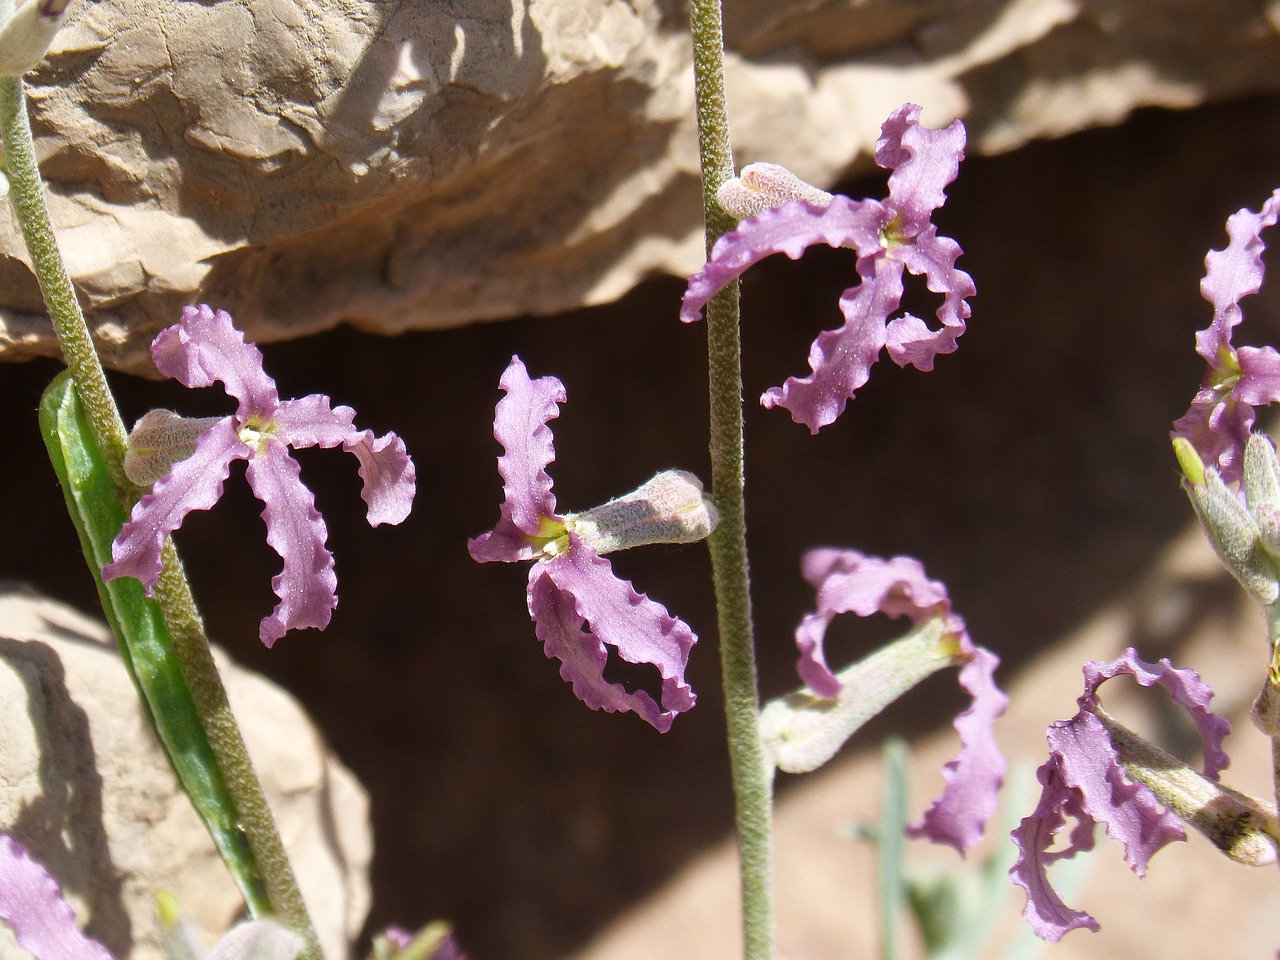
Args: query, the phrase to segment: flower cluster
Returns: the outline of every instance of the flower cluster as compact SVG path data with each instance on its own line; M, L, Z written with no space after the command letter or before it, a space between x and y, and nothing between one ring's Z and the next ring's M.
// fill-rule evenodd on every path
M247 460L246 479L263 505L268 544L283 558L283 570L271 583L280 603L260 624L260 640L269 647L290 629L326 627L337 602L333 558L327 547L327 528L288 448L340 446L358 459L369 524L398 524L408 516L415 492L415 469L400 438L391 432L381 437L354 427L354 410L344 406L332 407L329 398L320 394L280 401L274 381L263 371L261 352L236 330L228 313L204 306L184 308L181 322L159 333L151 349L158 370L193 389L221 382L239 405L233 416L191 422L189 431L181 428L181 418L167 411L153 412L135 428L126 465L136 482L155 485L139 500L113 545L113 562L103 569L104 580L133 575L151 591L161 571L163 543L191 511L209 509L220 498L232 461Z
M971 641L963 620L953 612L945 586L927 578L919 561L909 557L877 558L851 550L824 548L809 551L803 559L803 575L815 589L817 610L804 618L795 635L800 655L797 670L808 688L766 705L760 721L768 755L781 770L804 773L823 765L856 730L920 681L946 667L959 666L959 681L974 702L954 720L962 745L960 756L944 765L945 792L908 831L964 852L981 837L985 824L992 814L1007 765L996 744L992 724L1007 708L1008 698L993 683L999 658ZM906 617L918 626L910 633L836 674L827 667L823 647L826 630L836 615L851 612L864 617L878 613Z
M561 661L560 673L580 699L593 709L635 712L661 732L669 729L675 716L693 706L696 697L683 677L688 655L697 638L687 625L614 574L603 553L641 544L694 542L705 538L715 526L716 514L695 477L680 471L663 472L631 494L579 514L558 514L547 466L556 458L549 421L558 416L558 404L566 400L564 385L553 376L531 380L522 361L514 356L499 382L505 396L497 403L493 433L505 452L497 459L505 493L496 527L468 542L471 555L477 562L532 562L528 580L527 606L547 655ZM654 665L662 677L660 704L645 690L628 691L623 685L604 680L608 646L629 663Z
M690 278L680 316L684 322L696 322L709 299L759 261L778 252L797 260L806 248L820 243L855 250L859 284L845 291L839 303L846 322L841 328L820 333L809 354L810 374L766 391L760 402L766 407L782 406L814 433L834 421L867 378L883 348L898 365L931 371L935 356L952 352L971 312L966 299L976 292L970 275L954 267L961 250L955 240L939 235L930 217L945 202L944 188L955 178L965 145L965 130L959 120L938 131L919 125L920 107L908 104L895 111L886 121L876 148L876 163L890 171L888 197L883 201L826 195L776 168L750 171L720 194L733 209L749 213L761 205L741 197L759 196L767 203L785 197L789 202L754 214L717 242L703 271ZM904 272L925 277L929 290L944 297L936 313L941 326L935 330L910 313L893 316L900 309Z

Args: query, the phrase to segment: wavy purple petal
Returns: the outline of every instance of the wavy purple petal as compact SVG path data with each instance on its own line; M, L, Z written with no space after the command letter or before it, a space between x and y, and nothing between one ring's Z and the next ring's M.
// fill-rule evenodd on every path
M235 328L229 314L221 310L214 311L207 305L183 308L181 322L161 332L152 343L152 355L159 371L191 388L209 387L216 381L223 383L227 393L238 401L237 418L242 426L252 414L267 422L274 414L279 400L274 381L263 371L262 354L254 344L246 342L242 333Z
M287 446L278 439L268 438L263 452L249 460L246 477L255 494L264 505L262 515L267 531L267 542L283 560L283 571L272 579L272 587L280 601L271 614L260 622L260 639L269 648L290 629L325 628L337 603L336 580L332 555L326 547L327 531L323 519L315 507L313 493L301 482L299 466L289 454Z
M535 555L526 537L541 534L543 519L556 519L556 503L547 467L555 458L553 434L547 424L558 416L558 404L566 401L566 390L558 379L550 376L531 381L519 356L513 356L500 381L504 395L495 408L494 435L505 451L498 457L498 471L504 482L504 500L500 508L500 519L493 529L470 540L467 545L471 556L478 562L531 560Z
M1243 404L1257 406L1273 403L1280 399L1280 354L1271 346L1257 347L1244 346L1237 351L1237 359L1240 369L1240 377L1234 392L1235 397Z
M612 712L632 710L661 732L668 731L676 715L692 707L696 698L683 677L689 652L697 638L686 625L614 574L609 562L571 533L569 552L535 564L530 574L528 599L530 612L547 655L561 660L561 676L571 683L574 692L587 706ZM606 643L629 663L654 665L662 677L661 706L643 689L628 693L621 685L604 680L603 673L607 659Z
M252 450L239 439L233 420L228 416L199 436L193 456L174 464L168 476L160 481L134 505L130 519L124 525L112 545L113 562L103 567L103 581L132 575L142 582L150 595L161 569L161 555L166 538L180 526L189 512L210 509L220 497L233 460L250 458Z
M110 953L97 941L85 936L76 926L74 911L64 899L55 881L43 867L29 856L25 848L7 836L0 834L0 917L11 929L19 945L39 960L112 960Z
M863 280L858 286L845 291L838 304L846 322L838 329L822 331L811 345L808 360L811 373L803 378L790 377L779 387L769 388L760 398L765 409L780 406L791 413L794 422L806 425L813 434L839 417L852 395L869 379L870 371L886 342L886 326L889 316L900 306L903 289L902 280L903 264L896 260L878 257L858 260L857 271Z
M1186 415L1174 422L1173 433L1190 441L1205 463L1216 466L1225 483L1237 482L1241 476L1243 449L1255 419L1253 406L1280 400L1280 362L1272 348L1232 347L1233 330L1243 319L1240 300L1259 291L1264 278L1262 230L1274 225L1280 215L1280 192L1278 188L1256 213L1244 208L1227 219L1228 245L1224 250L1210 250L1205 259L1206 272L1201 284L1201 295L1215 307L1210 326L1196 334L1196 351L1207 363L1204 379Z
M804 683L819 696L831 698L838 694L841 684L827 665L823 646L826 629L835 615L851 612L864 617L880 612L892 617L907 616L914 624L940 614L948 619L948 633L967 636L963 620L952 612L945 585L927 577L921 564L914 558L899 556L888 559L867 556L857 551L820 548L806 553L802 563L804 575L815 588L817 611L805 616L795 635L799 653L797 671Z
M341 445L361 432L354 427L355 410L345 405L333 407L328 396L320 394L310 394L299 398L281 401L272 418L275 436L291 447L298 449L316 446L331 448Z
M925 277L928 289L944 297L935 314L942 327L933 331L920 318L907 314L889 321L885 334L887 352L900 367L911 365L924 372L932 371L935 355L955 352L958 338L966 330L965 322L972 313L966 298L976 295L976 287L967 272L955 268L956 259L963 253L960 246L952 239L938 235L935 227L928 223L910 243L892 245L888 251L889 258L901 261L911 274Z
M1012 881L1026 891L1027 899L1022 915L1039 938L1056 943L1069 931L1082 927L1098 932L1099 924L1090 914L1067 907L1049 882L1046 868L1054 860L1093 848L1093 822L1078 807L1078 794L1063 781L1059 768L1060 757L1053 753L1036 773L1043 787L1041 797L1033 813L1022 820L1011 836L1019 851L1015 864L1009 872ZM1065 824L1064 809L1078 818L1078 828L1073 830L1067 847L1052 854L1048 852L1056 835Z
M712 297L756 263L774 254L783 253L793 260L799 259L807 248L821 243L835 248L850 247L862 258L874 256L881 250L880 232L892 219L892 212L874 200L855 201L837 194L826 207L795 201L767 210L742 222L739 227L719 239L702 271L690 278L682 303L680 318L682 322L697 322L703 308Z
M1150 857L1169 842L1185 839L1185 831L1177 817L1162 807L1148 788L1129 779L1117 762L1114 748L1107 730L1093 713L1082 711L1073 720L1058 722L1050 727L1047 736L1052 754L1060 757L1060 771L1064 782L1076 790L1081 806L1094 821L1105 825L1108 837L1124 844L1126 860L1137 875L1143 876Z
M1084 665L1085 689L1078 701L1082 711L1091 709L1095 705L1098 687L1107 680L1120 675L1130 675L1142 686L1161 686L1168 692L1172 700L1188 712L1201 735L1204 749L1204 775L1215 781L1229 763L1229 758L1222 745L1230 730L1229 721L1213 713L1209 706L1214 692L1192 668L1175 668L1166 657L1153 664L1141 660L1133 648L1127 648L1116 660L1107 662L1090 661Z
M1265 275L1262 255L1266 247L1261 238L1262 231L1274 225L1280 215L1280 189L1276 189L1257 212L1242 208L1227 219L1228 246L1222 250L1210 250L1205 259L1206 272L1200 286L1202 295L1214 308L1214 318L1209 327L1196 335L1197 351L1213 369L1220 363L1222 349L1231 350L1233 331L1243 318L1240 300L1259 291Z
M332 407L328 396L313 394L297 399L281 401L275 417L276 436L291 447L304 448L315 445L330 448L340 445L359 460L359 474L363 483L361 495L367 505L367 519L372 527L383 523L398 524L407 518L412 506L416 485L416 470L402 440L393 432L377 438L372 431L357 429L354 425L355 410L346 406Z
M930 215L945 202L944 188L955 179L965 150L966 132L962 122L956 119L947 128L931 129L919 124L920 106L905 103L882 124L882 134L876 145L876 163L892 172L889 178L889 194L886 205L899 212L901 225L906 236L913 236L929 223Z
M956 717L954 725L960 736L961 750L957 758L947 762L942 769L946 785L942 794L917 822L907 827L910 835L923 836L936 843L947 843L962 854L981 838L986 824L995 811L1007 764L995 740L994 721L1005 712L1010 699L995 685L994 674L1000 659L984 648L973 646L966 633L961 642L971 653L971 658L960 668L959 683L972 697L972 705Z

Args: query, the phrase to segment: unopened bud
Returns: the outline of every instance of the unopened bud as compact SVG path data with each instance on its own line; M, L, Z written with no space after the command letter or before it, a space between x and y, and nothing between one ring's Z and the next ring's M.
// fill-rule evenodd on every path
M1242 484L1245 490L1247 506L1257 522L1264 547L1274 556L1280 556L1280 464L1277 460L1276 450L1270 439L1260 433L1253 433L1248 440L1243 457Z
M136 424L129 435L123 465L125 475L134 483L147 488L169 474L173 464L193 455L198 437L222 418L186 418L166 409L154 409L145 414Z
M19 77L35 67L44 57L56 33L65 19L69 0L28 0L19 6L0 29L0 76Z
M806 182L780 165L762 162L745 165L739 176L726 181L717 192L717 200L723 210L739 220L749 217L792 200L802 200L821 207L830 203L833 195Z
M1260 529L1252 514L1212 467L1204 466L1189 443L1181 438L1174 438L1175 450L1185 476L1183 485L1212 545L1225 566L1248 592L1262 604L1268 605L1280 598L1280 579L1275 562L1264 546Z
M705 496L699 478L685 471L669 470L658 474L633 492L586 511L565 516L565 526L588 543L600 554L642 545L660 543L675 544L696 542L705 539L714 529L718 520L716 509Z

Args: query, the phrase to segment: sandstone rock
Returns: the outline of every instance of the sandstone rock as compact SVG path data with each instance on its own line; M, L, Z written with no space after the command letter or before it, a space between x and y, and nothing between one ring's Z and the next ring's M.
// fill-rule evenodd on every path
M690 55L682 5L670 0L470 0L425 4L400 0L228 0L83 1L28 86L55 220L73 275L108 363L139 372L150 368L147 344L185 302L206 301L230 309L255 340L295 337L343 323L388 333L573 308L617 298L646 275L696 270L701 249ZM974 151L989 152L1119 119L1139 105L1175 106L1276 88L1280 55L1274 15L1242 0L1203 4L1158 0L1116 6L1089 0L869 0L741 0L726 10L731 106L740 161L770 158L825 186L862 163L888 110L907 99L924 104L931 125L967 117ZM0 359L57 353L15 226L0 223Z
M155 893L167 889L210 947L244 907L203 826L184 796L138 707L138 701L106 627L63 606L8 584L0 593L0 784L0 830L17 838L53 874L87 928L118 958L160 958ZM224 679L328 957L344 958L368 911L371 844L366 796L352 776L334 759L299 706L280 689L222 659ZM0 924L0 958L30 960Z

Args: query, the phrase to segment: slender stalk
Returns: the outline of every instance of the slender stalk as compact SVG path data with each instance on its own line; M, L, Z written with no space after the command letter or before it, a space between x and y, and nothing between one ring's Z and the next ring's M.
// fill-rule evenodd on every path
M138 489L124 477L122 465L127 433L113 398L77 298L61 258L48 213L26 107L26 100L21 78L0 77L0 134L5 150L5 168L10 184L9 197L33 264L33 268L67 364L74 378L77 395L88 417L114 482L124 498L135 499Z
M743 917L744 957L748 960L772 960L774 953L774 919L771 871L772 770L765 760L759 730L759 699L752 622L745 526L743 428L738 288L736 282L714 297L707 306L712 492L721 520L709 543L716 599L731 771L734 784ZM728 129L723 69L723 33L719 0L692 0L691 13L699 137L708 253L716 240L735 224L716 203L716 191L734 172Z
M136 500L140 491L122 472L127 434L58 247L48 213L21 78L0 78L0 137L4 145L4 169L10 184L9 197L33 263L33 268L76 389L118 494L126 506ZM259 782L229 707L208 641L172 542L165 546L165 565L155 593L218 764L234 799L244 833L260 870L274 914L303 938L303 960L320 960L319 944Z

